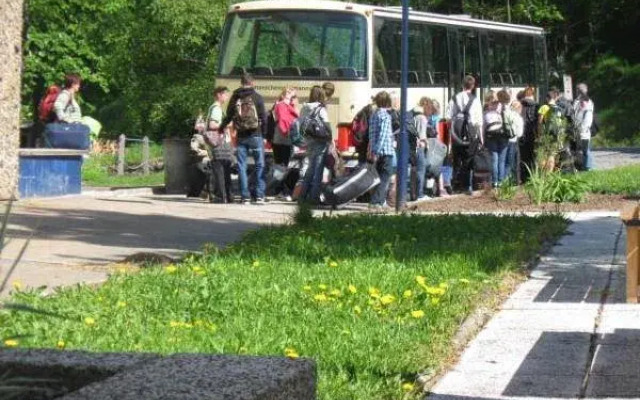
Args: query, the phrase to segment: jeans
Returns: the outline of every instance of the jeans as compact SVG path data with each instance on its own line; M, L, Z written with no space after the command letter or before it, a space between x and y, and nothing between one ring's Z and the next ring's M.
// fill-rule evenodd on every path
M417 177L416 181L417 187L417 197L420 198L424 196L425 181L427 165L426 150L425 148L417 148L416 157L416 171Z
M380 183L374 190L371 196L371 205L384 205L386 199L390 181L395 171L394 168L394 155L380 155L376 163L376 169L380 178Z
M591 151L590 139L582 139L581 142L581 149L583 156L583 168L588 171L589 170L593 168L593 161Z
M237 148L237 158L240 189L242 200L246 200L250 199L249 184L247 174L247 157L252 156L255 162L256 185L255 194L255 198L259 199L263 199L265 195L265 188L266 186L263 174L265 162L264 157L264 146L262 137L258 135L253 135L248 137L238 139Z
M508 139L496 138L487 139L487 147L492 155L493 168L492 169L492 182L494 186L502 182L507 177L507 161Z
M517 142L509 142L507 149L507 176L512 177L515 182L519 182L520 179L519 174L519 163L518 158L519 147Z
M306 152L309 164L304 177L302 192L300 196L300 200L315 203L319 202L320 193L323 177L326 156L329 146L329 142L308 138Z

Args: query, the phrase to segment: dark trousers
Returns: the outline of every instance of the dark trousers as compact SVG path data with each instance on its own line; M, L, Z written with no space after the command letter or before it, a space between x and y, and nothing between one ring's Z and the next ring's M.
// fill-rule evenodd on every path
M521 180L523 182L527 181L529 176L529 169L533 170L535 163L535 143L533 139L521 139L519 146L520 164L519 164Z
M473 178L471 168L471 161L470 146L463 146L452 144L453 168L453 172L452 187L459 190L472 190L473 184Z
M293 152L293 147L289 145L272 144L274 164L279 165L288 166L290 160Z
M211 171L209 183L211 192L225 203L233 201L231 173L231 160L221 159L223 160L215 160L211 162Z

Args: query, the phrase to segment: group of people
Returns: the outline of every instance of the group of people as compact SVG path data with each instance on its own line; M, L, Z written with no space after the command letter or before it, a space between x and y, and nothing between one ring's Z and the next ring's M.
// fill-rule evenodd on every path
M495 188L509 178L519 183L526 178L526 171L536 166L536 145L544 135L560 135L555 129L557 114L562 116L567 131L574 133L573 150L580 152L584 169L590 169L590 144L594 107L584 83L577 86L577 99L571 104L561 99L556 88L549 91L546 104L539 106L535 100L535 88L529 87L515 96L507 89L485 92L483 104L476 96L476 81L471 75L463 79L463 89L451 99L444 114L450 135L439 135L438 125L443 116L439 102L424 96L411 111L402 111L398 93L381 91L355 116L352 128L360 163L373 163L381 183L371 192L370 205L375 208L384 208L394 204L400 125L403 118L408 131L413 198L420 199L426 196L425 188L431 188L432 195L447 196L455 189L471 192L477 179L478 165L473 162L480 150L490 154L488 179ZM230 95L228 88L219 87L214 90L215 101L208 110L206 117L198 123L191 144L197 167L208 180L209 196L211 202L232 202L231 168L236 158L241 202L260 204L265 202L265 137L272 146L274 165L287 170L295 150L291 132L299 121L312 116L323 123L328 134L320 137L306 136L304 143L306 150L299 181L294 187L282 185L277 189L282 197L316 204L322 202L322 189L328 160L335 151L326 104L334 94L335 88L331 83L312 87L307 101L300 106L296 88L284 88L272 109L267 112L262 96L255 90L252 76L246 73L241 80L241 87ZM434 175L431 147L446 146L446 156ZM228 131L229 124L235 125L237 153L235 157ZM248 157L254 158L253 179L248 179Z
M326 104L335 92L335 86L330 82L311 88L308 101L299 109L296 88L284 88L273 108L267 112L263 97L255 90L253 77L246 73L241 79L241 87L233 92L229 99L229 90L225 87L217 87L214 91L215 102L210 107L205 118L196 123L195 132L191 140L191 148L195 165L205 179L210 202L233 203L231 180L231 171L234 158L237 164L241 204L264 204L266 191L265 162L265 137L273 149L274 166L288 167L295 149L290 136L291 126L297 119L314 114L324 123L328 136L323 139L306 137L306 162L297 188L279 187L281 197L291 200L294 195L298 200L313 202L319 201L326 156L333 143L331 139L331 129ZM228 127L232 124L236 135L236 155L234 156ZM204 185L192 185L191 195L198 195ZM253 179L248 176L249 157L253 158Z

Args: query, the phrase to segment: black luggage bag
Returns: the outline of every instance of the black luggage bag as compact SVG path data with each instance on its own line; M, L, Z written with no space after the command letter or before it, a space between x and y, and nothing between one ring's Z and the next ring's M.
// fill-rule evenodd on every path
M374 165L367 163L357 167L352 173L335 181L324 189L325 203L334 207L347 203L361 196L376 187L381 181Z

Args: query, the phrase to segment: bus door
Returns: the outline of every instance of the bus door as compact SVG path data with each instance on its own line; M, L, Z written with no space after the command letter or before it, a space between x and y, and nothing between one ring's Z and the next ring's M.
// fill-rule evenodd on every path
M454 93L459 92L462 88L462 81L465 75L472 75L476 80L477 88L481 89L485 87L482 70L482 60L480 50L480 36L478 31L474 29L462 28L449 28L449 39L450 75L452 84L450 90ZM482 89L480 92L476 91L476 95L481 95Z

